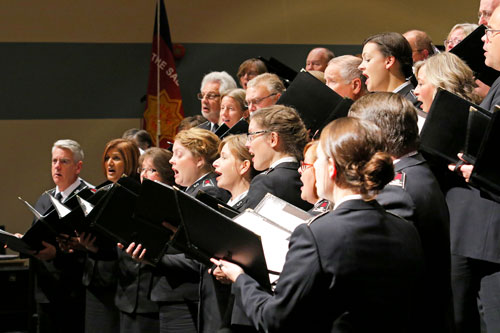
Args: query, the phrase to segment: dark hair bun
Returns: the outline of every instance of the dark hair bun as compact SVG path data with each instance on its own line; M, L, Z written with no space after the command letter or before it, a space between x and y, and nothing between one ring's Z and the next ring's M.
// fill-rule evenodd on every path
M367 193L376 193L384 188L384 186L394 179L394 172L393 163L392 159L388 153L382 152L376 152L372 157L365 165L362 171L364 178L363 188L361 192Z

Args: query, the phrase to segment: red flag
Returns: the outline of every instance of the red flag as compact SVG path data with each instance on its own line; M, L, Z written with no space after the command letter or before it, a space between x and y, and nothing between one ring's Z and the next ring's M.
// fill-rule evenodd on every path
M184 115L181 96L174 58L167 16L163 0L159 0L159 6L157 2L152 48L146 105L146 109L144 113L143 126L152 136L155 145L166 148L174 139L178 126Z

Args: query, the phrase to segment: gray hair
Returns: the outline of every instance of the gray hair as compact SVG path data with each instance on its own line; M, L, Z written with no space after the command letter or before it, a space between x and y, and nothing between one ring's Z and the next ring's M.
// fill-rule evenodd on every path
M215 71L207 74L203 77L201 84L201 90L207 83L212 82L219 82L220 86L219 89L219 93L222 94L231 89L233 89L237 88L237 86L236 82L227 72L223 71L219 72Z
M265 86L270 93L282 93L285 91L285 87L283 83L279 77L275 74L269 73L264 73L257 76L248 82L247 88L254 87L262 85Z
M362 61L363 60L359 58L351 55L342 55L344 56L339 56L330 60L328 65L334 64L340 66L340 73L343 79L350 82L356 78L360 78L360 79L364 77L361 70L358 68Z
M84 153L79 143L73 140L69 139L61 139L63 140L59 140L54 143L52 149L52 153L57 148L63 149L67 149L71 151L73 155L73 159L75 163L80 162L78 161L83 161L84 157Z
M452 32L458 29L461 29L466 37L476 29L478 28L478 25L473 23L458 23L452 28L447 36L447 39L449 39Z

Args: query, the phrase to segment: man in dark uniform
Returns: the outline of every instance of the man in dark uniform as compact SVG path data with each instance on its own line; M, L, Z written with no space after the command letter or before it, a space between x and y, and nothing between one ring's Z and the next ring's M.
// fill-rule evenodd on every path
M455 320L458 332L500 332L500 250L498 234L500 236L500 203L493 200L486 194L472 187L463 179L455 179L447 193L446 197L450 210L451 234L452 269L452 283L454 300ZM489 28L483 38L485 54L485 65L500 71L500 12L499 1L482 0L480 7L480 23L486 23ZM480 106L487 110L493 111L496 105L500 105L500 77L492 85L486 97ZM463 166L457 168L460 173L471 166ZM480 317L484 325L484 330L480 329ZM482 311L478 310L477 302L478 298ZM491 17L487 23L486 19L491 13Z
M415 308L418 312L417 331L426 332L451 332L453 327L452 314L452 301L450 279L450 261L449 216L447 204L438 183L427 162L417 150L419 141L417 121L417 111L410 101L398 94L392 93L377 93L363 97L353 104L348 115L374 122L382 131L383 135L387 140L387 152L393 157L396 178L382 190L377 197L377 201L387 210L412 222L419 233L426 263L426 273L424 277L424 288L421 300L415 300Z
M44 333L65 332L84 332L85 290L82 284L82 276L84 255L80 253L64 253L57 245L43 242L44 248L35 255L36 259L31 259L30 266L35 276L35 298L37 306L38 322L38 332ZM64 203L73 193L90 185L79 178L83 162L83 152L79 144L72 140L58 140L52 147L51 175L56 187L47 192ZM42 193L34 208L43 214L47 212L52 208L52 204L47 193ZM34 223L39 223L35 219Z

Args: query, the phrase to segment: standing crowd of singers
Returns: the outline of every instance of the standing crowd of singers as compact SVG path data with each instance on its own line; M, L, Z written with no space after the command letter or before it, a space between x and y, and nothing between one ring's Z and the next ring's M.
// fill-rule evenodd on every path
M171 150L140 146L138 133L108 142L101 157L105 179L113 183L125 176L138 182L148 179L179 187L193 197L201 190L240 211L255 207L267 192L311 213L312 218L293 232L284 267L272 292L263 288L238 265L220 258L212 258L214 266L208 267L171 247L155 267L143 260L147 251L141 244L111 245L99 241L99 236L83 233L69 242L57 244L43 243L46 248L35 255L30 264L35 274L35 293L39 332L393 332L500 332L500 203L467 183L473 165L449 166L450 170L429 164L419 151L419 131L438 88L446 89L491 111L500 103L500 79L496 80L485 97L481 97L472 71L459 57L447 52L439 53L413 64L411 44L400 33L384 33L368 37L363 44L362 59L352 56L335 57L323 49L315 49L308 55L307 70L321 71L326 84L342 96L355 100L347 117L334 120L323 129L318 140L311 141L308 130L295 108L275 104L286 89L278 76L266 72L265 65L255 58L241 64L238 75L242 89L236 89L236 82L226 72L212 72L204 77L199 95L203 117L191 117L182 123ZM77 142L67 139L55 142L52 151L52 177L56 187L48 192L63 203L72 193L89 185L79 177L83 163L83 151ZM500 71L500 14L500 1L482 0L480 6L480 21L488 27L483 38L487 66ZM248 120L248 133L227 136L222 140L214 133L223 123L232 128L242 117ZM52 206L45 192L34 207L43 213ZM408 78L414 72L418 80L416 90Z

